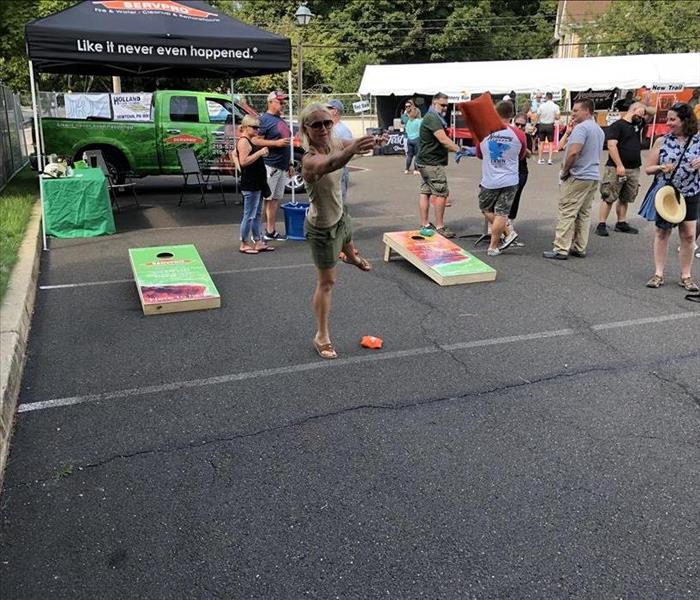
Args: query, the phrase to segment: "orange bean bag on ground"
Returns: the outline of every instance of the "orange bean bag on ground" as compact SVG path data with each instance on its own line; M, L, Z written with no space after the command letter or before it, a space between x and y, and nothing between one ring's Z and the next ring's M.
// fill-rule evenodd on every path
M473 134L476 144L492 133L504 129L503 123L496 111L490 94L486 92L474 100L460 103L457 105L463 116L467 126Z

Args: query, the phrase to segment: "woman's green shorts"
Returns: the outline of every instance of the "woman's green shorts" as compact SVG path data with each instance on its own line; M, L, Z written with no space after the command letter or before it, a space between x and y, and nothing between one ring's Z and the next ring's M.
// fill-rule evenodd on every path
M319 228L312 225L306 218L304 224L304 230L305 236L310 245L314 264L320 269L326 269L334 267L338 260L338 256L344 245L352 240L352 230L351 219L345 210L339 221L331 227L325 228Z

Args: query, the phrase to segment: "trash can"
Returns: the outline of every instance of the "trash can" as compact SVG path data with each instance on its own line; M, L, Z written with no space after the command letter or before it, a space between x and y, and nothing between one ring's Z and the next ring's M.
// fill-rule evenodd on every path
M286 237L290 240L305 240L304 229L304 221L306 213L309 207L309 203L293 203L289 202L281 205L284 212L285 228Z

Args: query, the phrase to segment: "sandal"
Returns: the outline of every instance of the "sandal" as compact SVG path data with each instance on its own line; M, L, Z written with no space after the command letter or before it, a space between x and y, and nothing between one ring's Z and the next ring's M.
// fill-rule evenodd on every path
M259 252L268 252L273 251L276 249L275 248L265 243L256 243L255 247L254 249Z
M651 288L658 288L664 285L664 280L662 276L655 275L647 281L646 286L646 287Z
M318 354L321 358L329 360L338 358L338 355L331 342L324 344L320 344L314 339L312 342L315 349Z
M342 251L341 251L338 256L338 259L344 262L347 262L346 258L347 258L346 254ZM354 252L357 257L359 255L359 251L356 247L354 251Z
M258 254L259 252L260 251L250 246L245 245L247 246L242 246L239 248L239 252L245 254Z
M369 262L365 259L356 254L354 258L356 260L350 260L347 256L341 257L342 262L355 266L363 271L371 271L372 268Z
M697 284L693 281L692 277L688 276L689 277L682 278L678 283L678 285L684 288L688 292L696 292L700 291L700 289Z

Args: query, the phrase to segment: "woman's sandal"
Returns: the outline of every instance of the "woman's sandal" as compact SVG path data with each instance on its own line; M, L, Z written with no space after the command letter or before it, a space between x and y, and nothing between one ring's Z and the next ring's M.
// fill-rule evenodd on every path
M239 248L239 252L245 254L257 254L260 252L253 247L245 245L247 246L242 246Z
M340 260L344 263L355 266L363 271L371 271L372 269L371 265L367 260L356 254L353 261L346 256Z
M314 339L312 342L315 349L319 356L324 359L334 359L338 358L338 355L332 344L333 343L320 344Z
M693 281L692 277L689 276L681 279L678 283L678 285L684 288L687 292L691 292L695 293L699 291L698 285Z
M258 252L268 252L273 251L276 249L273 247L266 244L261 243L256 245L254 249Z
M664 285L664 280L662 276L655 275L647 281L646 286L646 287L651 288L659 288Z

